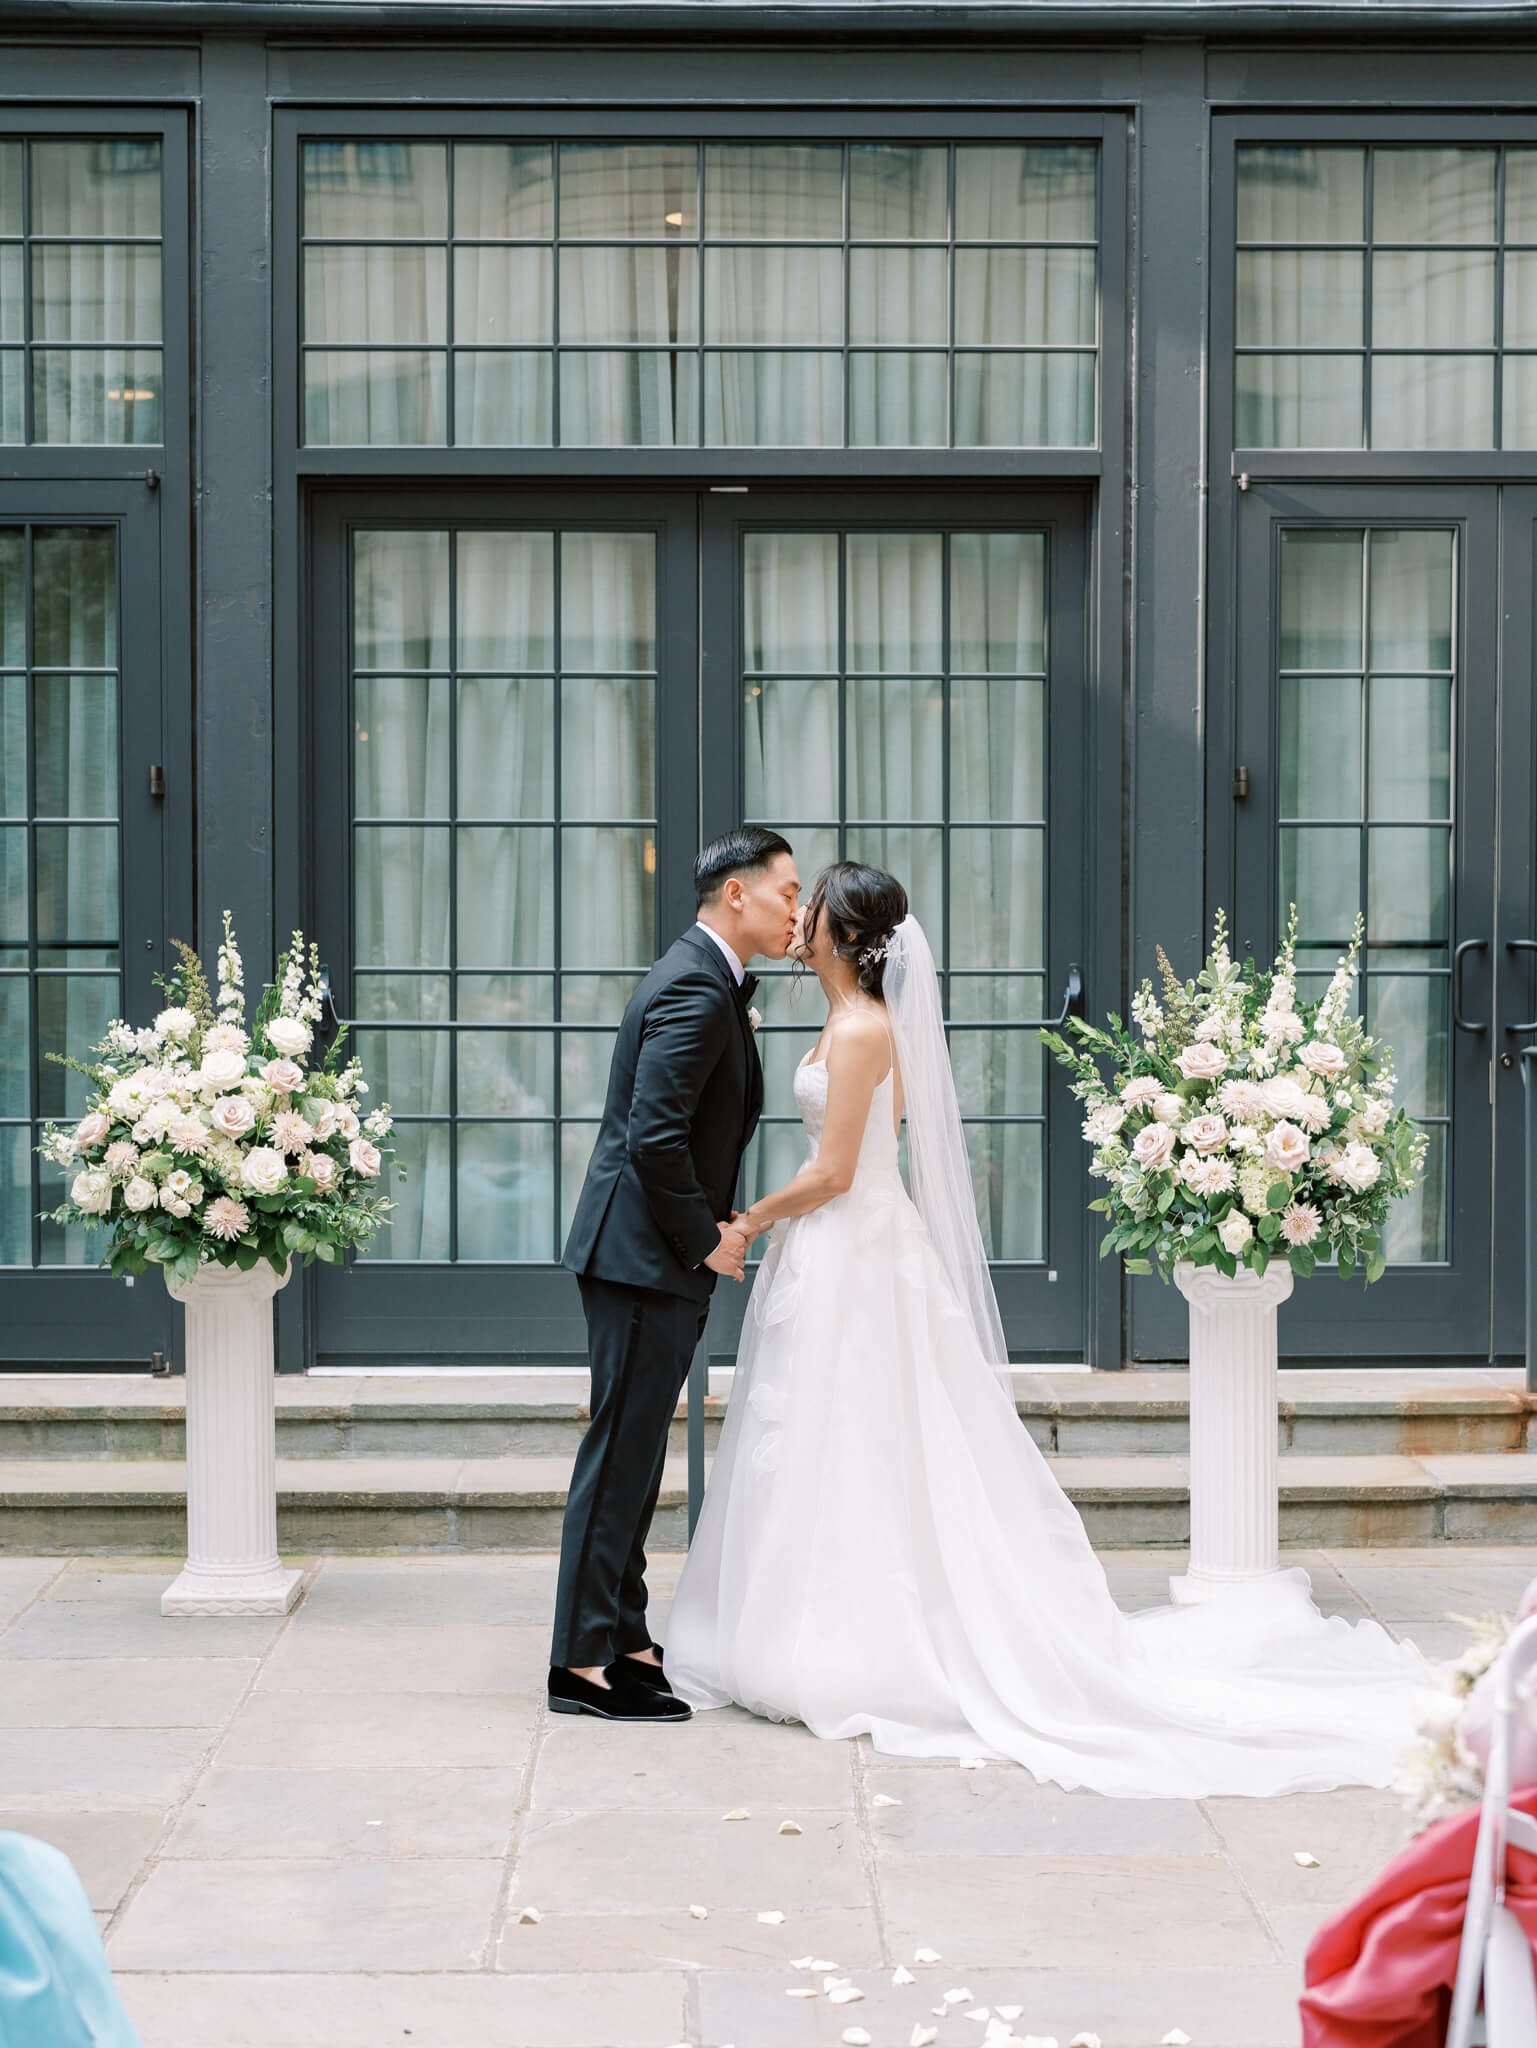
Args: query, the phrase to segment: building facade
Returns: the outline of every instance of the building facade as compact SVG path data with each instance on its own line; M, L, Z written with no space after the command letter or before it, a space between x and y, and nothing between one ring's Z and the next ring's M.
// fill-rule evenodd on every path
M1347 5L862 7L11 4L0 10L0 667L6 932L0 964L0 1341L7 1363L137 1364L179 1341L162 1289L108 1281L84 1241L40 1221L59 1179L31 1150L40 1122L76 1108L76 1077L49 1061L119 1014L143 1019L178 936L210 952L228 907L251 967L310 930L410 1172L389 1232L345 1270L311 1269L279 1297L283 1365L575 1359L583 1342L575 1285L554 1264L596 1124L614 1023L638 974L692 914L688 867L699 838L749 818L786 830L805 874L842 851L893 867L936 941L982 1223L1015 1356L1110 1366L1182 1355L1183 1304L1098 1258L1078 1119L1038 1034L1068 1004L1119 1010L1160 944L1191 971L1216 906L1262 959L1296 902L1304 968L1321 977L1364 913L1363 1002L1432 1141L1423 1189L1394 1220L1388 1276L1368 1293L1319 1277L1287 1308L1282 1343L1294 1361L1512 1361L1521 1346L1521 1047L1536 1028L1532 679L1537 491L1537 56L1523 9ZM808 995L783 973L763 979L768 1117L745 1170L772 1185L799 1157L788 1078L811 1033ZM743 1300L723 1289L711 1349L731 1351Z

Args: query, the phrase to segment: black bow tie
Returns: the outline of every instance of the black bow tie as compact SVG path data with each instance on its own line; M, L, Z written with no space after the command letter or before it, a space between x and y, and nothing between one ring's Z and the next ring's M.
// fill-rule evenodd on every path
M758 977L748 972L738 986L738 993L744 1005L749 1003L758 985Z

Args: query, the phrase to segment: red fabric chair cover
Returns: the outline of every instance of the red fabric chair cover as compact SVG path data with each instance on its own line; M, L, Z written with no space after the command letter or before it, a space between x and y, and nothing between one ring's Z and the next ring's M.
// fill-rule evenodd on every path
M1305 1989L1300 2002L1304 2048L1443 2048L1480 1812L1476 1807L1427 1828L1391 1860L1366 1893L1323 1924L1310 1942L1305 1965ZM1506 1901L1537 1951L1537 1856L1515 1849L1509 1852ZM1511 1799L1512 1807L1537 1817L1537 1786L1518 1787Z

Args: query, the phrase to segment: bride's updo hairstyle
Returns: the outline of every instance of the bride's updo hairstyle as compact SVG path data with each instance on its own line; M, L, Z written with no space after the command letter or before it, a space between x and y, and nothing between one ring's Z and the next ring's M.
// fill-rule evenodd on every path
M807 903L804 932L808 945L826 914L835 952L855 966L859 988L878 1000L882 999L887 945L894 930L908 914L908 898L902 884L886 870L856 861L846 860L831 863L818 874Z

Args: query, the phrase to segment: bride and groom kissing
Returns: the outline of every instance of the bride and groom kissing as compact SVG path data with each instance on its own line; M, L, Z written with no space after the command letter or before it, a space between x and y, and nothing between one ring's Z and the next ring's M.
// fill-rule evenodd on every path
M862 1734L891 1755L1013 1758L1041 1780L1120 1796L1192 1798L1387 1784L1413 1733L1411 1698L1428 1667L1374 1622L1325 1621L1301 1569L1195 1607L1122 1614L1077 1513L1016 1413L1009 1359L981 1236L932 952L896 877L860 862L834 861L815 878L804 906L792 848L780 834L749 826L710 843L694 862L699 913L634 992L616 1036L604 1115L563 1256L581 1288L591 1368L591 1421L577 1455L565 1513L548 1690L550 1710L620 1722L689 1721L693 1710L733 1703L831 1739ZM748 1250L770 1233L746 1312L730 1398L700 1518L667 1621L665 1659L647 1627L644 1544L661 1483L668 1432L718 1277L742 1281ZM793 1077L808 1155L790 1182L735 1212L739 1167L764 1105L748 961L759 955L811 969L827 1002L820 1037ZM897 1147L906 1121L906 1180Z

